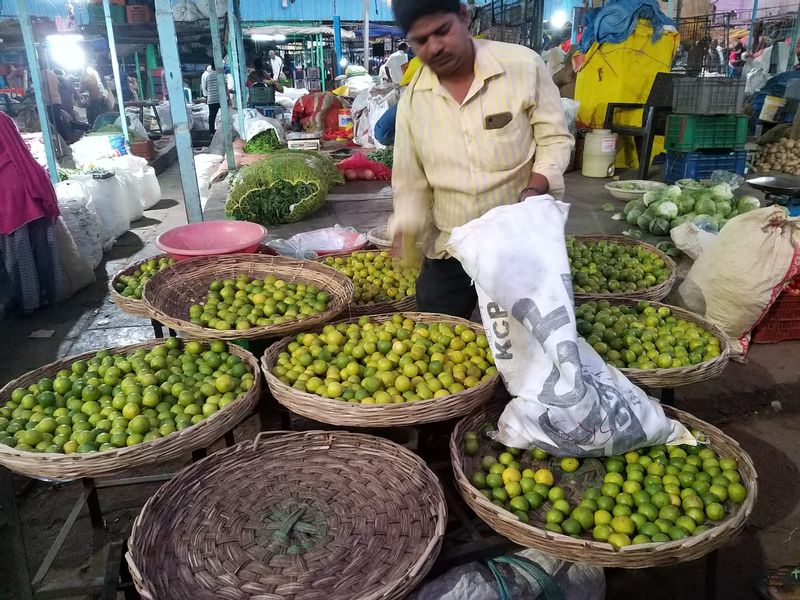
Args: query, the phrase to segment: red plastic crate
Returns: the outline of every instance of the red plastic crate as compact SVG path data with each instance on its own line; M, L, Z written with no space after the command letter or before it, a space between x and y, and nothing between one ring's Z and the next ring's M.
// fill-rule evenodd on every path
M127 20L127 24L149 24L153 22L153 13L149 6L142 5L129 5L125 7Z
M754 331L752 341L756 343L772 343L800 339L800 292L799 283L796 279L786 290L780 294L764 318Z

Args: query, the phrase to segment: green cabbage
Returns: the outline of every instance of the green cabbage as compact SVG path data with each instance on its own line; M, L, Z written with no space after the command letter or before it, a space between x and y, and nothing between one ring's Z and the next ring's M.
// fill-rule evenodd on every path
M625 206L623 212L627 214L634 209L639 209L643 212L646 206L642 198L638 198L628 202Z
M681 196L682 190L679 186L675 185L671 185L673 186L669 186L663 190L664 196L666 198L673 201L677 200Z
M643 212L637 220L637 225L640 229L645 230L649 230L650 224L653 220L653 216L647 212Z
M715 201L720 200L729 200L733 198L732 188L728 183L722 182L717 184L710 188L710 192Z
M327 178L319 170L318 162L312 157L297 153L272 155L245 168L232 185L226 204L226 214L238 220L245 220L267 225L273 225L297 222L319 209L324 203L330 185Z
M631 225L637 225L639 217L644 213L644 208L635 207L630 210L626 212L626 221Z
M694 198L690 195L686 194L682 194L681 198L679 199L678 204L679 210L681 214L685 214L693 211L695 206L695 202Z
M668 235L670 228L670 222L667 218L659 217L653 220L652 220L649 226L649 232L653 235Z
M743 214L752 210L760 208L760 203L759 199L753 196L743 196L738 199L738 201L736 205L736 209L739 214Z
M730 203L722 200L715 203L716 207L715 213L723 217L727 217L730 213L732 209Z
M345 181L344 177L337 167L335 162L331 159L329 155L312 150L296 149L276 151L272 156L285 155L303 155L310 158L314 162L315 166L328 180L330 185L344 185Z
M670 222L670 230L675 228L687 221L687 217L682 215L680 215L676 217Z
M662 217L668 220L673 219L678 216L678 205L671 201L664 201L658 205L654 212L657 216Z
M662 194L663 190L651 190L645 193L642 197L643 202L645 206L648 206L654 202L662 198Z
M714 201L709 195L704 195L699 198L695 204L695 211L699 214L714 214L716 211L716 205Z

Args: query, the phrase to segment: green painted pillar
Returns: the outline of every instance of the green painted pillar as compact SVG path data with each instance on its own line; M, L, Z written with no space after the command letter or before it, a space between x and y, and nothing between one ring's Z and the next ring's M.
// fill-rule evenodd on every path
M153 72L158 66L158 54L156 45L152 44L148 44L146 48L145 60L146 62L146 69L148 77L148 95L149 99L155 99L154 82L154 77Z

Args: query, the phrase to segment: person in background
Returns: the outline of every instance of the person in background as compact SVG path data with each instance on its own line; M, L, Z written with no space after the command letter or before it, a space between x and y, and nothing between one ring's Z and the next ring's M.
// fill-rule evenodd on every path
M42 68L40 72L42 77L43 95L47 110L49 120L55 127L59 135L68 143L74 142L69 116L63 111L59 78L54 72L48 69Z
M263 61L259 58L255 58L253 61L253 69L249 74L246 83L248 88L255 84L263 84L275 88L276 91L283 92L283 86L278 82L278 77L264 70Z
M745 63L745 61L742 56L744 52L744 47L741 42L737 42L730 52L728 62L728 73L730 77L739 77L742 73L742 68Z
M213 69L212 65L208 65L205 70L201 76L201 92L204 97L207 97L207 83L209 75L212 73Z
M213 67L206 81L205 97L209 110L209 128L212 138L216 130L216 118L219 111L223 95L220 91L219 77ZM227 96L225 93L225 101L227 101Z
M60 69L53 70L58 79L59 85L59 94L61 98L61 103L62 109L73 122L75 119L75 112L74 108L75 104L76 93L74 85L70 77L68 77L64 71Z
M387 68L388 59L383 61L379 68L378 74L381 82L386 82L390 81Z
M269 61L273 78L276 80L280 80L283 76L283 59L273 50L269 50Z
M86 67L80 86L80 92L88 94L88 102L86 108L87 120L89 125L93 126L98 116L103 113L106 109L105 89L99 74L95 68L91 65ZM93 60L92 64L96 64Z
M399 84L403 76L403 67L408 61L408 43L404 41L398 44L398 50L390 55L386 62L386 69L389 79L392 83Z
M478 301L474 286L457 259L447 255L446 246L453 229L481 216L493 208L546 194L561 198L564 191L563 174L568 165L574 141L569 132L560 96L541 57L527 47L486 40L473 40L469 31L470 16L466 5L457 0L393 0L392 7L396 21L423 65L402 95L397 112L392 183L394 199L393 231L395 248L405 253L419 240L425 256L417 283L417 308L422 312L436 312L469 319Z

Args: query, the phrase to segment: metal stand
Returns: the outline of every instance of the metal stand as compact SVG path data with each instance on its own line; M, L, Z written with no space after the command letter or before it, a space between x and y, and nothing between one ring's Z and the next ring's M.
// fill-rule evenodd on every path
M154 337L158 339L162 339L168 337L177 337L177 333L175 330L166 327L155 319L151 319L151 325L153 329L154 333Z

